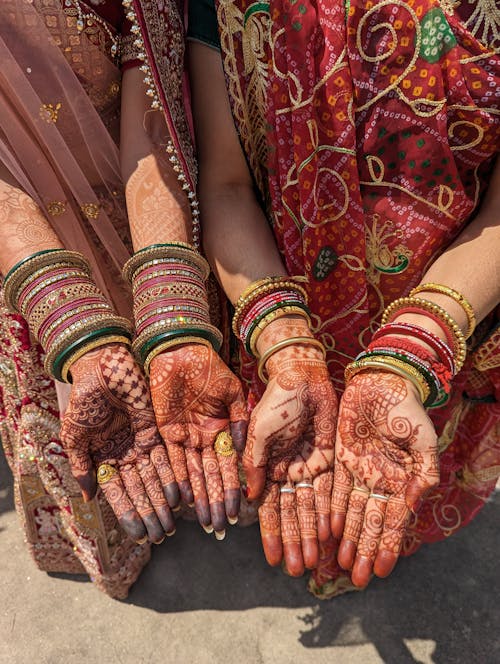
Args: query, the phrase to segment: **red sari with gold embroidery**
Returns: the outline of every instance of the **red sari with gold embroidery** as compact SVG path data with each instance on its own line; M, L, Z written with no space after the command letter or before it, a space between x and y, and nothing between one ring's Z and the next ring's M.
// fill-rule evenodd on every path
M315 336L327 347L327 361L334 384L342 392L344 367L368 344L386 306L418 284L426 270L467 225L479 205L500 140L499 103L500 70L498 17L484 0L453 3L434 0L353 0L346 2L315 0L276 0L254 3L244 0L219 0L217 4L223 61L233 113L247 158L268 210L270 222L290 274L307 276ZM403 553L412 553L423 543L447 537L473 518L494 488L500 470L499 405L500 376L499 335L494 314L480 326L471 342L468 363L456 378L449 403L430 412L441 440L441 484L427 499L409 528ZM322 562L313 575L312 588L319 596L333 596L345 586L331 546L323 551ZM252 360L243 356L240 370L250 385L252 400L261 393Z

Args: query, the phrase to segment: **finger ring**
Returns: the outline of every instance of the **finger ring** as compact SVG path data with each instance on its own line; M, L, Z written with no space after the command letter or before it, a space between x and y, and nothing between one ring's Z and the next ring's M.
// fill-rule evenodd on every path
M103 463L98 467L97 474L97 481L99 485L105 484L115 477L114 476L118 474L118 472L115 467L107 463Z
M295 489L291 487L287 486L284 486L280 488L280 493L287 494L293 494L295 493Z
M233 442L230 434L224 431L218 434L215 440L214 447L215 451L222 456L231 456L234 452Z
M354 487L352 490L352 492L357 491L361 493L368 494L366 495L370 494L369 490L367 488L363 487Z
M303 482L296 483L295 488L314 488L312 483L303 481Z
M369 497L372 498L376 498L381 500L388 501L389 499L389 497L382 494L374 493L370 493Z

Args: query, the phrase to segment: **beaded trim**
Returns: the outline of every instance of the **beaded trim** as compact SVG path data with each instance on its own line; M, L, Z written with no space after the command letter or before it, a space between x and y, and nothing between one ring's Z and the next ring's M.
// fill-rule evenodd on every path
M126 17L132 25L131 29L131 33L135 36L134 47L138 49L137 59L141 60L143 64L139 67L140 71L145 74L143 81L148 87L146 93L151 99L151 108L154 110L164 111L155 82L152 69L142 35L136 10L132 0L122 0L122 4L126 11ZM173 141L169 137L166 147L166 151L169 155L168 159L177 175L177 178L186 194L190 205L192 218L192 241L195 248L199 249L200 243L200 238L199 203L196 195L195 190L185 172L181 160L178 155Z

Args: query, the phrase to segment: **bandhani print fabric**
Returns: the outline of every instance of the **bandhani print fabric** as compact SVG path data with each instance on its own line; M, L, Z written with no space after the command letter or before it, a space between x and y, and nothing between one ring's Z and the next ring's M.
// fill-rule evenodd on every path
M499 143L498 90L500 86L499 13L491 3L424 0L352 0L348 3L305 0L273 0L266 2L219 0L217 7L223 60L233 114L246 155L290 274L306 276L315 334L328 350L327 360L334 385L342 392L344 367L368 344L386 306L418 284L426 270L464 228L479 206ZM456 379L448 403L430 412L441 440L441 484L426 500L408 529L403 554L413 553L421 544L449 536L472 519L493 491L500 470L499 409L500 376L497 319L493 313L478 329L471 343L468 362ZM344 590L350 585L336 565L333 544L322 551L322 563L314 573L311 588L318 595L326 598ZM262 392L252 360L241 353L240 366L254 404Z

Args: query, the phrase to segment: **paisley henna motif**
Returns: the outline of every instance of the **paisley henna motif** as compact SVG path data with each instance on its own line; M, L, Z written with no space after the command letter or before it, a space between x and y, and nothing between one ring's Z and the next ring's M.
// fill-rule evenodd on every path
M231 431L235 448L242 450L245 439L247 415L246 404L239 381L212 349L200 344L187 344L172 349L157 356L151 363L150 384L154 409L159 429L167 448L171 464L183 499L189 502L194 502L199 522L206 527L212 526L221 535L226 526L226 515L233 519L237 516L240 498L236 454L226 457L214 451L214 441L220 431Z
M352 581L359 586L366 586L373 571L379 576L387 576L396 564L410 513L426 491L439 483L439 471L436 434L410 383L398 376L384 371L369 371L355 376L347 386L341 401L336 446L336 461L332 502L332 533L342 539L338 554L339 563L346 569L352 569Z
M69 457L73 473L80 484L85 499L91 499L96 491L95 467L107 463L117 468L119 474L100 486L125 531L137 541L147 536L154 542L162 541L166 533L175 530L169 506L175 507L178 500L178 488L156 425L150 396L144 377L126 347L118 344L109 344L86 354L72 365L73 385L68 408L64 416L61 431L61 438Z

